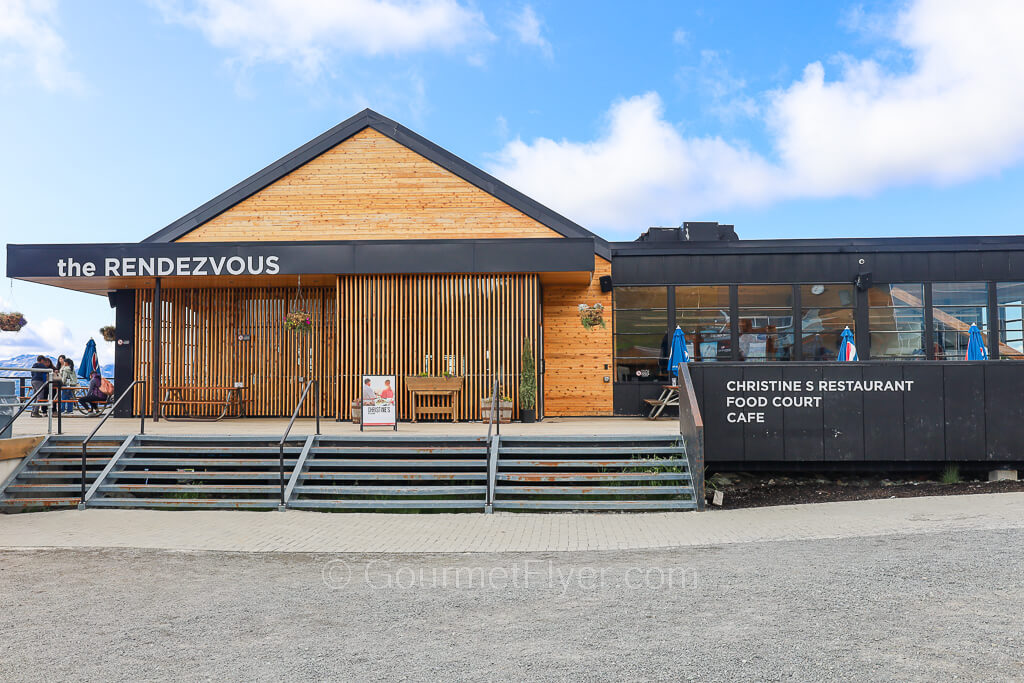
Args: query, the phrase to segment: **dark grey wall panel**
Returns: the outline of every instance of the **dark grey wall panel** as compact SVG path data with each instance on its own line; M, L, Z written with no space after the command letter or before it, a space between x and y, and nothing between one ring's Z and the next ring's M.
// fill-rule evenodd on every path
M906 457L904 443L904 393L890 392L874 392L866 395L863 402L864 416L864 439L865 459L870 460L903 461ZM902 366L892 366L864 365L862 373L865 381L886 381L903 379Z
M904 427L906 460L945 461L945 414L943 406L944 385L942 365L934 363L919 361L904 365L903 373L905 379L914 380L913 390L904 394Z
M769 405L761 407L732 407L731 410L740 414L763 416L763 422L748 422L743 425L746 460L751 461L767 460L772 461L780 461L785 459L784 432L785 426L783 409ZM759 364L752 364L743 370L743 379L758 381L783 380L783 368L777 364L770 366ZM761 392L729 392L736 396L757 398L756 394Z
M986 447L988 460L998 462L1024 461L1024 402L1020 399L1024 393L1024 364L1017 361L994 362L984 363L985 387Z
M864 459L864 422L863 405L864 397L862 393L849 391L835 392L830 391L822 393L824 424L824 455L826 461L848 461ZM828 368L827 378L844 381L855 381L863 379L862 368L855 363L837 363L835 367Z
M823 406L819 406L789 411L785 414L784 448L784 459L798 461L824 461L824 446L823 442L824 428ZM803 382L811 382L816 386L822 376L822 368L801 365L790 367L783 367L783 380L795 380Z
M986 459L985 416L985 376L977 366L967 366L947 365L944 369L945 451L947 460L982 460Z

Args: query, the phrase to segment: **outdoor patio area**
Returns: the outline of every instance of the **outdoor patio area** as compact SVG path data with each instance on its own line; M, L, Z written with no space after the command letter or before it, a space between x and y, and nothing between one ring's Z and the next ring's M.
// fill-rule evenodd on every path
M670 435L679 433L679 422L673 418L664 418L654 421L638 417L550 418L530 424L516 422L500 425L501 435L520 436ZM156 435L209 436L219 435L232 436L282 435L288 424L288 418L249 418L226 420L218 422L152 420L147 418L144 432ZM466 436L487 436L488 424L483 422L454 422L435 422L399 423L397 432L403 435ZM73 414L62 419L62 434L87 436L99 424L100 418ZM111 418L105 422L97 436L139 433L140 418ZM13 428L13 436L45 435L47 431L46 417L33 418L26 414L18 419ZM332 419L321 419L321 434L329 436L358 435L360 426L349 421L339 422ZM315 434L315 419L297 419L291 431L292 436ZM367 428L362 434L366 436L396 434L387 428ZM52 426L54 435L58 431L55 417Z

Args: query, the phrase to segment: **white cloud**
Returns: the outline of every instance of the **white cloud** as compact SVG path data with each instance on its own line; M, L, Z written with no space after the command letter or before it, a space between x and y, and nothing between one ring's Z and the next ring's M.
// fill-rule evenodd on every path
M153 0L167 21L198 29L212 45L235 53L243 63L272 62L289 64L310 79L322 73L332 55L351 54L370 56L400 54L435 49L450 50L492 39L483 14L454 0L255 0Z
M51 91L69 90L74 91L82 90L81 78L68 68L66 45L56 29L56 6L54 0L0 0L0 73L17 73L29 71L44 88Z
M32 307L24 311L27 324L18 332L0 332L0 360L23 354L44 354L54 357L63 354L69 355L77 362L84 350L87 341L91 338L96 339L97 351L103 364L113 362L113 344L102 340L98 333L99 324L92 330L72 330L64 320L52 317L40 318L32 313ZM12 311L18 308L0 296L0 311Z
M685 29L681 28L677 28L673 33L673 43L680 46L684 46L688 44L689 40L689 34Z
M552 47L548 39L543 36L543 23L529 4L523 6L522 10L509 22L509 26L523 44L539 48L544 55L549 58L553 57Z
M1024 15L1024 4L1013 0L966 3L955 0L915 0L897 15L888 38L910 55L909 68L898 72L875 60L840 57L838 77L828 81L821 61L807 65L800 79L781 89L761 94L759 111L770 137L773 155L758 154L741 141L693 136L666 120L658 94L648 93L612 104L605 129L595 141L513 140L497 154L490 170L507 182L587 226L630 237L648 224L677 224L688 216L741 205L758 205L791 198L868 195L888 187L916 184L945 185L999 172L1024 159Z

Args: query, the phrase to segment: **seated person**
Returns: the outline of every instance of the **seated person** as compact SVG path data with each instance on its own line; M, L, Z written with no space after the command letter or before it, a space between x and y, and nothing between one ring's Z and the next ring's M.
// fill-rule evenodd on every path
M99 372L93 371L86 395L79 399L79 403L86 409L88 414L97 414L101 412L98 408L98 403L106 401L108 397L101 389L103 380Z

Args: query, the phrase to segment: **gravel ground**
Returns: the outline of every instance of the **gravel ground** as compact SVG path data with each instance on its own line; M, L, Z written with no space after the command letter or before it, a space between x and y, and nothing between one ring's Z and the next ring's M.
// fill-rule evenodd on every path
M7 681L204 679L491 680L528 679L781 680L1024 680L1024 530L959 532L833 540L742 544L673 550L546 554L376 555L251 554L114 550L11 551L0 554L0 679Z

